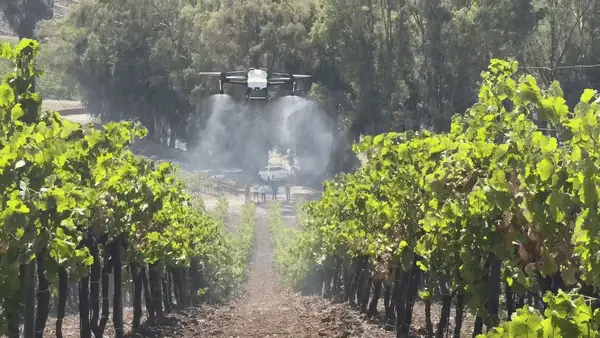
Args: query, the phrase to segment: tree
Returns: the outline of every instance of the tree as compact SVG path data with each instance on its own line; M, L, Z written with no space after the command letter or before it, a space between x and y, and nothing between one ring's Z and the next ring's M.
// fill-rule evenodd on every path
M26 38L33 38L36 25L39 21L51 19L53 15L53 10L54 0L4 0L0 2L0 8L2 12L2 16L19 39Z

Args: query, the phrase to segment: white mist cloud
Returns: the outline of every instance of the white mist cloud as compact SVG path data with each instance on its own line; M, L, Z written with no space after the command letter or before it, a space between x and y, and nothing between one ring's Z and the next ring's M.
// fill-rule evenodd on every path
M268 151L276 147L284 154L290 149L297 154L304 173L310 176L319 176L325 173L329 163L334 141L331 125L324 110L315 102L297 96L288 96L275 99L265 106L265 102L252 102L248 104L241 104L228 95L212 95L201 102L197 109L209 117L204 128L198 132L198 146L191 150L188 162L198 167L215 166L233 166L257 169L267 164L268 158Z

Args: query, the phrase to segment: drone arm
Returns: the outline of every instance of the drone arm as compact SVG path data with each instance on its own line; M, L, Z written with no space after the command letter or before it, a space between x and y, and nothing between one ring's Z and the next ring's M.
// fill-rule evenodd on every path
M220 72L199 72L201 73L197 73L200 75L212 77L222 77L222 73Z

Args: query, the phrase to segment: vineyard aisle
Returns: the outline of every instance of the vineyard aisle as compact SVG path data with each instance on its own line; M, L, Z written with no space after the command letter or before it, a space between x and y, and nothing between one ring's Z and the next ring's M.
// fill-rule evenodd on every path
M190 336L203 337L394 337L393 333L384 330L375 325L366 323L357 313L344 305L334 304L319 297L306 297L287 291L279 284L278 277L273 268L273 250L271 236L268 230L266 205L258 205L257 212L255 250L251 265L251 274L247 285L246 296L235 304L222 307L206 309L200 316L199 321L192 321L194 327L188 327ZM238 197L230 196L230 212L234 211L233 206L239 204ZM293 204L286 210L294 209Z

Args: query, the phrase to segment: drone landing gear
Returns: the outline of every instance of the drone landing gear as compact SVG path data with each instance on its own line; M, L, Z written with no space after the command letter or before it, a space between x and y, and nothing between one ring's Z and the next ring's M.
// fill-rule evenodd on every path
M245 98L245 99L247 103L250 99L251 89L249 88L248 87L246 91Z
M221 79L219 82L219 94L222 94L220 95L224 94L223 86L223 82Z

